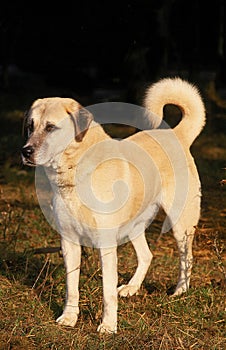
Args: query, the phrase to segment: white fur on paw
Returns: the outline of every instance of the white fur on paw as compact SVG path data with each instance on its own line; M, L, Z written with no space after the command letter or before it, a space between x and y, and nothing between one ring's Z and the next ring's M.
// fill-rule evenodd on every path
M77 321L78 315L77 317L77 313L70 313L66 312L61 315L61 316L57 318L56 322L61 325L66 326L74 327Z
M137 293L139 289L139 286L137 285L131 285L127 284L129 285L122 285L119 287L118 288L118 292L121 297L128 297L133 295Z
M182 295L182 294L187 292L187 288L186 287L182 287L182 286L178 288L176 288L176 289L172 296L173 297L179 296Z
M102 323L98 326L97 331L101 334L113 334L117 333L117 328L114 324L114 326L107 325L103 323Z

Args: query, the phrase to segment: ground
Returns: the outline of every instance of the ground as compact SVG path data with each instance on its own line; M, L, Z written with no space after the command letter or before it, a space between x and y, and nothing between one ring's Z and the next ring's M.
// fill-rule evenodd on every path
M9 94L1 95L0 164L0 338L0 349L155 349L189 349L222 350L226 348L226 266L225 262L226 254L226 186L219 183L225 178L226 156L226 136L222 127L216 127L214 115L208 114L209 121L206 129L195 142L192 149L199 170L203 188L202 213L194 241L194 266L189 293L173 299L169 296L176 284L178 272L178 257L175 242L171 233L159 236L164 213L160 213L147 232L147 239L154 255L153 261L139 294L127 299L119 298L118 333L113 336L100 337L96 331L100 322L102 302L102 288L101 273L97 251L90 248L83 248L80 287L80 314L78 322L74 328L61 327L54 322L63 309L65 293L65 271L60 250L55 252L37 251L38 248L60 247L59 235L47 223L39 207L36 195L34 181L34 170L23 167L20 162L19 150L23 142L20 130L22 123L23 112L33 96L21 92L21 96L16 98ZM119 247L119 283L124 283L129 280L136 267L136 258L130 243Z

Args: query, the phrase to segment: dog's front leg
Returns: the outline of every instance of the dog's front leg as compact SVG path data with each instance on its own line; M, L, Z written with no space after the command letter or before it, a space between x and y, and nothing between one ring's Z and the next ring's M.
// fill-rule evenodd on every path
M117 266L117 247L111 248L100 248L100 256L102 268L103 288L103 317L102 322L98 328L99 333L116 333L117 329L117 308L118 304L117 297L117 285L118 281Z
M79 280L81 257L81 247L66 240L62 238L61 245L64 259L66 270L66 284L67 290L66 297L66 301L63 313L57 320L59 324L67 326L72 326L72 327L76 324L78 316L79 310L78 304L79 300L79 291L78 287L79 285Z

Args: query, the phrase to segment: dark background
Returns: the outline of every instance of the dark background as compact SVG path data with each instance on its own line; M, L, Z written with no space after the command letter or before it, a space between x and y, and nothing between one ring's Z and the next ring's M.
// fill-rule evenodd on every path
M119 92L124 91L123 99L132 102L137 102L137 91L148 83L156 80L160 77L175 75L184 77L196 83L204 79L208 80L212 79L221 87L226 86L226 2L222 0L211 2L203 0L190 1L170 0L109 1L96 1L84 0L80 2L28 3L7 1L1 5L0 18L0 86L1 90L31 89L39 85L40 81L48 87L57 87L62 93L80 95L89 95L97 100L111 95L113 100L121 97Z

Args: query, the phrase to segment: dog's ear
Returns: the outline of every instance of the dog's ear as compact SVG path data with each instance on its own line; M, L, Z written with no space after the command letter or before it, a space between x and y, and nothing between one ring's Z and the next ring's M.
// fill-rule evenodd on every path
M73 106L71 105L70 107L75 107L73 108L67 108L67 111L73 122L75 130L75 140L80 143L83 139L89 127L89 126L93 119L93 115L85 108L77 104L76 103L76 107L73 103Z
M85 108L81 107L77 113L77 114L75 118L75 131L76 129L75 139L77 142L81 142L87 131L91 122L93 121L93 115Z

